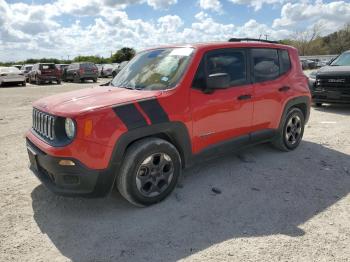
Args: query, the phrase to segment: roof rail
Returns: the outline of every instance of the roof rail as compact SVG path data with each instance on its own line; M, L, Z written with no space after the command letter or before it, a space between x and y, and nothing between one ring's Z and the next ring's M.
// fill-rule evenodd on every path
M259 42L274 43L278 44L280 42L276 41L266 40L262 39L248 38L231 38L230 37L229 42L240 42L245 41L249 42L252 41Z

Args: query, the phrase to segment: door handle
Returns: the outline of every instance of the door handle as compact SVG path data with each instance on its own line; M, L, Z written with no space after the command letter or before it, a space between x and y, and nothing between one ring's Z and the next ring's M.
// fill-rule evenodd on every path
M286 92L291 88L288 86L284 86L278 89L280 92Z
M253 97L249 94L244 94L246 95L242 95L238 97L238 100L247 100L252 98Z

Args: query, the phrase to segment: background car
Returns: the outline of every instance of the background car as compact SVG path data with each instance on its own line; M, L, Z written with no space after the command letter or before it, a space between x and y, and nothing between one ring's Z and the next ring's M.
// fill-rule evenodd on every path
M129 61L123 61L123 62L118 65L118 66L114 68L112 72L112 76L113 78L126 66Z
M0 67L0 86L1 86L5 83L18 84L22 84L24 87L26 84L25 78L23 74L18 68L14 67Z
M15 67L19 69L21 69L22 65L18 64L10 66L13 67Z
M84 82L86 80L93 80L93 82L97 82L98 74L98 69L94 63L88 62L83 62L79 63L73 63L66 68L65 71L64 81Z
M33 65L31 64L25 64L27 65L23 65L20 70L21 70L21 71L25 77L26 82L28 82L29 78L28 77L29 74L32 69Z
M101 77L102 67L104 65L100 64L96 64L96 66L98 70L98 77Z
M33 67L31 71L28 75L29 75L29 82L32 83L34 82L39 85L42 83L55 81L58 84L62 83L61 82L61 77L59 71L54 63L38 63L33 65Z
M112 76L112 72L114 67L112 64L104 64L103 63L102 68L100 75L102 77L107 77Z
M65 74L65 69L70 65L68 64L56 64L56 67L59 71L59 73L61 77L62 80L63 77L64 72Z

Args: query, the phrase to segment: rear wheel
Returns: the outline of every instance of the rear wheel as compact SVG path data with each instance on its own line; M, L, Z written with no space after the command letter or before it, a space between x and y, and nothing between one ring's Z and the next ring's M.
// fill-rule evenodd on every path
M95 84L97 82L97 78L94 78L93 81Z
M283 151L289 151L293 150L298 147L302 139L304 131L305 118L302 112L299 108L291 108L287 114L282 127L273 142L273 145L277 148Z
M58 85L61 84L61 80L57 80L56 82Z
M35 81L37 85L40 85L41 83L40 79L37 77L36 77Z
M23 83L22 81L22 86L26 86L26 81L24 81Z
M137 142L136 142L128 148L116 182L119 191L123 197L133 204L139 206L148 206L159 202L166 198L174 189L181 173L181 160L177 149L171 144L164 140L156 138L148 138Z

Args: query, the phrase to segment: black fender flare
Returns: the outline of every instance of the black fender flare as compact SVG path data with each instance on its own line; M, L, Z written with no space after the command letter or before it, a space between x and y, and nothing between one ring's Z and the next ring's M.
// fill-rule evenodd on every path
M121 165L126 151L129 145L136 141L144 138L153 136L157 137L165 135L168 140L177 148L182 159L182 164L184 168L190 161L192 154L192 150L190 136L188 130L185 125L181 122L166 122L164 123L155 124L130 130L122 134L119 138L114 147L110 162L110 165L115 165L118 169Z
M286 103L281 117L279 126L279 130L281 129L286 117L289 110L293 107L299 107L300 105L304 106L305 114L305 123L307 123L309 119L310 113L310 108L311 102L309 97L307 96L299 96L301 97L296 97L291 99Z

